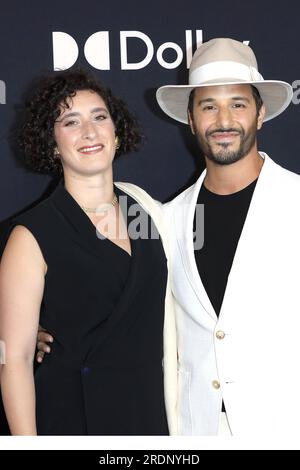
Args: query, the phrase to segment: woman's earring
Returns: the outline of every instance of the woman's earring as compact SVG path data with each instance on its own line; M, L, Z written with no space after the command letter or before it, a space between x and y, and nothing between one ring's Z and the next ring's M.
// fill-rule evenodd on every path
M60 156L60 155L59 151L57 147L55 147L54 152L54 157L57 158Z
M120 147L120 144L118 136L116 136L115 139L115 145L117 151Z

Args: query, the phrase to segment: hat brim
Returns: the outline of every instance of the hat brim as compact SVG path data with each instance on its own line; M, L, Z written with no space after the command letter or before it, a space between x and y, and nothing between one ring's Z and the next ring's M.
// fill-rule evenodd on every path
M287 108L291 101L293 96L293 88L287 82L270 80L266 80L262 81L251 81L247 82L241 81L224 81L216 83L209 82L199 85L169 85L161 87L157 90L156 95L157 100L160 107L167 115L176 120L183 123L188 124L187 110L189 97L190 93L194 88L212 86L249 84L255 86L258 90L266 108L266 114L264 120L265 121L271 120L283 112Z

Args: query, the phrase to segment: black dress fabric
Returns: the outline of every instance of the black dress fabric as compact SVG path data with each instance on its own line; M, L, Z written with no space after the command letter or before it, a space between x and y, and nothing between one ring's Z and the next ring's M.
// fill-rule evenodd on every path
M37 425L38 435L167 435L168 431L164 401L162 368L164 307L167 273L166 260L160 239L131 238L132 256L107 239L100 239L91 221L61 183L49 198L14 221L14 225L19 224L26 226L33 234L38 242L48 267L40 318L40 324L54 336L51 355L47 355L35 374ZM127 198L129 212L136 208L134 200L115 188L118 197ZM126 217L129 231L134 216L122 213ZM147 217L142 208L138 206L140 213Z

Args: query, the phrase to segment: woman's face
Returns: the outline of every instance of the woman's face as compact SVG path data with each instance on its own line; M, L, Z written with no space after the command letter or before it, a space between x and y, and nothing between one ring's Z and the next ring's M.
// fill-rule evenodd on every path
M63 109L59 117L54 126L54 135L64 171L85 175L92 175L110 170L115 153L115 127L109 112L102 98L95 92L88 90L77 91L75 96L68 102L69 108Z

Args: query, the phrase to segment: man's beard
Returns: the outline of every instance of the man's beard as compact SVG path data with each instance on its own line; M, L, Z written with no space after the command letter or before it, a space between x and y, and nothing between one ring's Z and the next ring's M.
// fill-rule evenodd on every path
M211 161L219 165L229 165L238 161L245 157L248 154L255 144L257 131L257 121L255 121L252 126L246 134L243 128L239 129L231 128L218 128L211 131L206 131L204 140L196 130L196 137L201 150L206 157ZM216 132L218 133L227 132L225 133L232 132L240 134L240 146L235 150L230 150L231 144L226 142L217 144L218 150L213 150L213 149L209 142L209 137Z

